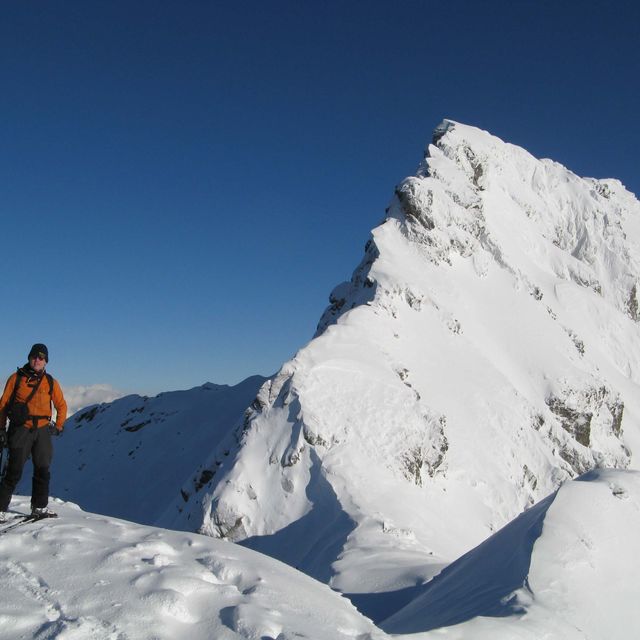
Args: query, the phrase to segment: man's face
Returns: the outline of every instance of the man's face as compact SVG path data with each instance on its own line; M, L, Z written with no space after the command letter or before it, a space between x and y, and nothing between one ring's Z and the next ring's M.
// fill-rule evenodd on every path
M29 363L32 369L37 372L44 370L46 363L45 358L41 355L36 354L29 358Z

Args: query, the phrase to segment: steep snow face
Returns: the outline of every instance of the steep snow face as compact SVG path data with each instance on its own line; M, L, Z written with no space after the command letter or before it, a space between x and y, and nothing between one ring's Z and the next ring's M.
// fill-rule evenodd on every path
M350 594L398 591L422 582L570 478L600 466L627 468L640 447L640 339L637 285L640 274L640 203L616 180L581 179L555 162L536 159L525 151L475 128L447 121L437 129L418 173L399 184L384 223L375 229L351 281L334 289L315 338L264 385L242 424L198 473L210 479L191 503L192 517L200 517L204 533L234 540L272 554Z

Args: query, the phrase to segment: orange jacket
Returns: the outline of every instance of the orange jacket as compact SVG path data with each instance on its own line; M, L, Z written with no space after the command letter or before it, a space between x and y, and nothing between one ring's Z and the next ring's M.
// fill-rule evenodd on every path
M36 427L41 428L47 426L51 412L51 402L57 411L56 426L61 431L67 416L67 407L62 390L58 383L54 378L52 394L50 396L49 382L45 377L28 405L29 414L36 416L47 416L36 421ZM5 428L7 418L8 406L12 396L16 382L17 373L13 373L8 379L0 401L0 428ZM38 379L34 376L20 375L15 400L17 402L24 402L29 396ZM26 426L32 426L32 421L29 421Z

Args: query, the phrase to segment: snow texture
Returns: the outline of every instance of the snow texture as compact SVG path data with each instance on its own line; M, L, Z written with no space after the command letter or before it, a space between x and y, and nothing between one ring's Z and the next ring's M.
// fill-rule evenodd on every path
M603 639L620 640L632 637L640 622L636 573L640 542L636 533L640 524L640 473L632 471L596 470L562 486L559 492L542 501L444 570L412 602L380 625L388 631L415 640L430 637L480 640L560 638L568 640ZM436 633L422 633L440 627Z
M265 639L372 640L384 636L345 599L325 586L276 561L243 548L194 534L168 531L84 512L70 503L56 505L61 517L24 525L0 537L0 627L3 640L54 638L68 640L105 639L182 638L209 640ZM15 501L16 511L27 510L27 498Z
M278 640L305 638L317 640L360 640L449 638L453 640L625 639L640 622L636 573L640 542L640 472L598 470L564 484L559 491L526 512L418 589L411 602L376 627L344 598L295 569L240 546L191 533L169 531L84 512L71 503L54 502L61 517L20 526L0 536L0 627L3 639L36 638L101 638L114 640L164 638ZM27 511L28 498L14 500L14 514Z

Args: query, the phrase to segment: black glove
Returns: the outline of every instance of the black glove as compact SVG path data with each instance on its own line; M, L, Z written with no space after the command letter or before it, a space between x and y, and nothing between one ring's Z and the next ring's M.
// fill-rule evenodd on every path
M4 427L0 427L0 449L4 448L8 446L8 439L6 430Z
M54 436L58 436L62 435L62 429L58 429L56 426L55 422L50 422L47 428L49 432L50 435Z

